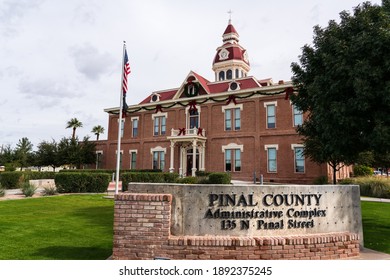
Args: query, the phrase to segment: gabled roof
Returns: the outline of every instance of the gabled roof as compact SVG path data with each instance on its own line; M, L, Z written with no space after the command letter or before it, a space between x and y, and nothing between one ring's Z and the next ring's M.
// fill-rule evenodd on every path
M184 89L190 79L191 82L198 83L204 90L205 94L209 95L212 94L216 94L228 92L230 83L235 82L240 85L240 90L256 89L257 88L262 87L262 85L270 85L271 79L260 80L262 81L257 80L252 76L242 78L233 80L228 80L217 82L211 82L202 76L195 72L191 71L184 80L182 84L179 88L172 89L153 92L139 104L146 104L151 103L151 98L154 94L159 96L159 102L173 100L177 100L181 98L187 98L187 96L183 96Z

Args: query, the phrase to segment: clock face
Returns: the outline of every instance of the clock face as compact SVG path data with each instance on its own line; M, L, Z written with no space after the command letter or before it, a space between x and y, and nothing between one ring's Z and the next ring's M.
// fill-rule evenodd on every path
M219 56L220 60L224 60L228 58L229 53L226 49L222 49L219 53Z
M248 62L248 55L246 51L244 53L244 61L247 62Z

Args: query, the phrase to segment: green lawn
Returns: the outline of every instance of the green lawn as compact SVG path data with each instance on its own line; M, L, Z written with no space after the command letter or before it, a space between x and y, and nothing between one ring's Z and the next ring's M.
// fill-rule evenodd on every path
M390 203L376 202L372 202L362 201L361 204L362 212L363 228L364 242L364 246L371 249L389 254L390 254Z
M7 201L0 201L0 260L30 260L34 259L41 260L105 260L112 254L113 230L113 200L104 199L102 195L68 195L66 196L59 196ZM390 254L390 203L370 202L363 201L361 204L365 247Z
M52 259L68 260L99 260L108 258L112 253L113 227L113 200L104 199L102 195L69 195L18 200L0 201L0 259L7 260L30 260L35 259L42 260Z

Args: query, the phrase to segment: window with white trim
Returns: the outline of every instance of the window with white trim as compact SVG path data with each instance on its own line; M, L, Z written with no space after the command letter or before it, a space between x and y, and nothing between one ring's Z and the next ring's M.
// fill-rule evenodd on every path
M130 158L130 169L136 169L137 155L137 150L129 150Z
M304 149L303 145L300 145L292 144L292 149L294 152L294 163L295 173L304 173L305 171L305 162Z
M201 108L200 106L196 109L198 110L192 110L188 107L187 107L185 112L186 114L187 123L187 127L188 129L199 128L200 126L200 118Z
M165 135L166 133L166 125L167 113L158 113L152 115L153 123L153 134L154 136Z
M96 151L96 169L101 169L104 167L102 166L103 160L103 151L99 150L100 151Z
M157 148L151 149L152 159L152 168L155 169L160 169L160 170L164 171L165 167L165 160L166 148L159 147L155 147Z
M125 119L122 119L120 127L120 133L122 139L124 135L125 122ZM117 121L119 124L119 117Z
M266 102L265 101L264 106L266 109L266 116L267 126L265 126L269 129L272 128L276 128L276 109L277 103L276 101L274 102Z
M224 115L224 119L225 131L240 130L241 128L241 112L243 108L242 104L234 105L234 102L233 105L222 106L222 108Z
M243 145L238 145L233 143L225 146L222 146L222 150L224 153L224 168L226 172L240 172L242 169L241 155L243 151Z
M220 71L219 74L219 81L221 81L225 80L225 72L224 71Z
M131 117L132 127L132 137L134 138L138 137L138 131L139 117L133 117L132 119Z
M293 123L294 127L302 125L303 121L303 115L302 111L298 109L294 104L293 107Z
M278 145L265 145L265 149L267 153L267 172L270 173L276 173L277 171L277 155Z

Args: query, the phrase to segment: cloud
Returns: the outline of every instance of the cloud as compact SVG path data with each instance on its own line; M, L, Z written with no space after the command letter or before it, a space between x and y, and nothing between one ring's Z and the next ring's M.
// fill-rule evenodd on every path
M20 21L24 16L27 13L32 9L38 8L43 2L43 0L20 0L16 1L8 0L4 0L0 5L0 33L6 37L10 37L14 36L18 33L19 25Z
M38 104L39 108L46 108L56 106L60 104L64 99L75 98L82 96L82 93L78 86L66 81L58 80L51 78L46 79L30 80L23 80L19 85L19 89L20 93L24 95L29 99L33 99Z
M112 55L106 52L102 53L99 53L99 50L90 44L88 42L82 46L75 46L71 47L69 51L72 58L75 66L78 71L86 77L91 80L97 80L104 74L112 72L113 66L114 66L113 61L115 61Z

